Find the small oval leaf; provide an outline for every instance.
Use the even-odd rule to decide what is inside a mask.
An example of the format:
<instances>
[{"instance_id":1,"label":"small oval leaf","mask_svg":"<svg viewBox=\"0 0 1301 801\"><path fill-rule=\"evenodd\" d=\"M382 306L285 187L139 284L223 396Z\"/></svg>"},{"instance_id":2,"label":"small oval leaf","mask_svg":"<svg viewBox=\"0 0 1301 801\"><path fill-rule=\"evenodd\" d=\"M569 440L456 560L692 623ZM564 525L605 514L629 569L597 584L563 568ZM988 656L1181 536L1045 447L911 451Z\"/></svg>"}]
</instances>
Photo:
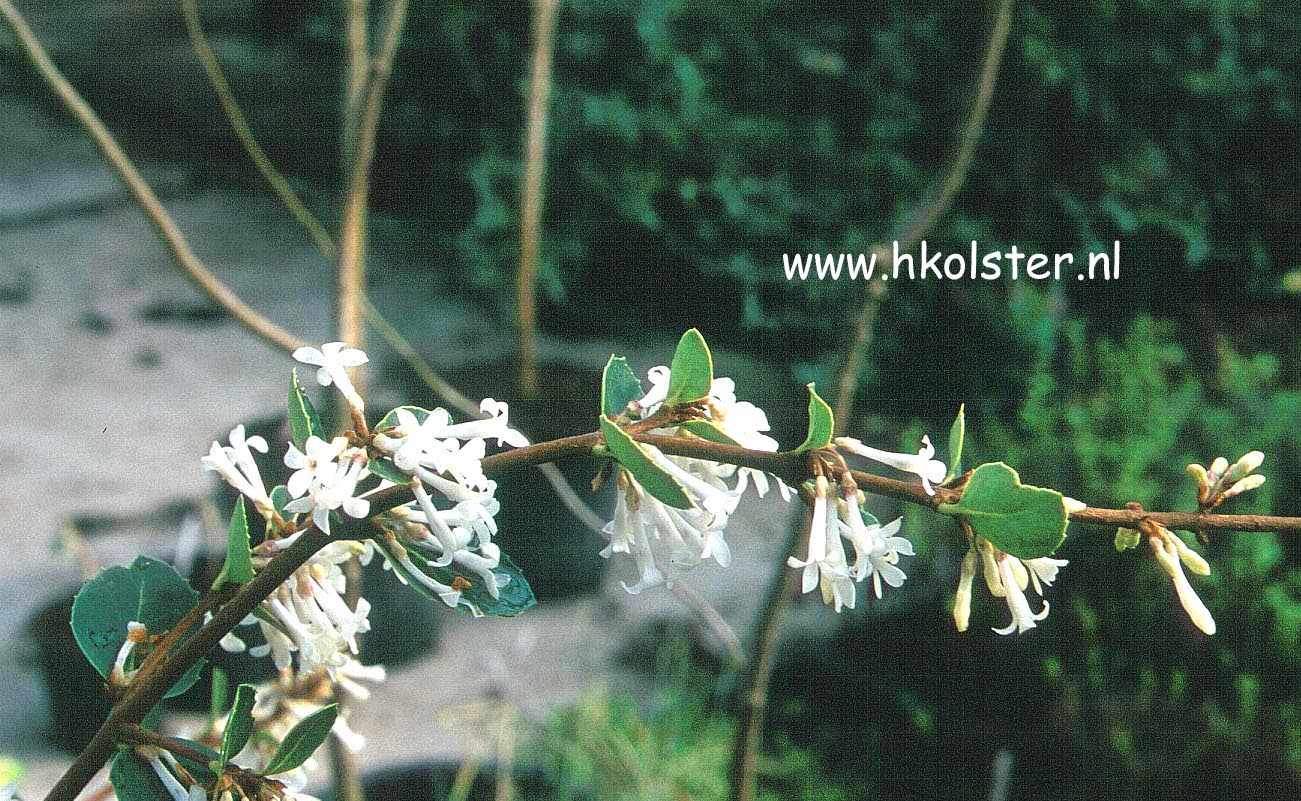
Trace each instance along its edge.
<instances>
[{"instance_id":1,"label":"small oval leaf","mask_svg":"<svg viewBox=\"0 0 1301 801\"><path fill-rule=\"evenodd\" d=\"M256 691L252 685L242 684L237 688L233 705L223 733L220 755L222 763L228 762L244 748L254 731L255 722L252 713L255 701Z\"/></svg>"},{"instance_id":2,"label":"small oval leaf","mask_svg":"<svg viewBox=\"0 0 1301 801\"><path fill-rule=\"evenodd\" d=\"M712 356L700 332L693 327L681 337L672 360L669 384L665 405L672 406L697 401L707 397L712 386L713 376Z\"/></svg>"},{"instance_id":3,"label":"small oval leaf","mask_svg":"<svg viewBox=\"0 0 1301 801\"><path fill-rule=\"evenodd\" d=\"M625 411L629 403L642 397L644 393L641 382L629 367L626 358L612 355L604 368L602 379L601 413L615 418Z\"/></svg>"},{"instance_id":4,"label":"small oval leaf","mask_svg":"<svg viewBox=\"0 0 1301 801\"><path fill-rule=\"evenodd\" d=\"M288 417L292 440L299 449L303 449L307 440L310 436L326 438L324 425L310 398L299 383L296 370L291 372L291 387L287 399Z\"/></svg>"},{"instance_id":5,"label":"small oval leaf","mask_svg":"<svg viewBox=\"0 0 1301 801\"><path fill-rule=\"evenodd\" d=\"M254 576L251 559L249 527L244 496L239 496L233 510L228 530L227 552L224 564L212 587L216 588L228 583L242 584L251 581Z\"/></svg>"},{"instance_id":6,"label":"small oval leaf","mask_svg":"<svg viewBox=\"0 0 1301 801\"><path fill-rule=\"evenodd\" d=\"M300 721L286 735L263 773L270 776L293 770L303 764L327 738L337 717L338 711L337 704L331 704L320 709Z\"/></svg>"},{"instance_id":7,"label":"small oval leaf","mask_svg":"<svg viewBox=\"0 0 1301 801\"><path fill-rule=\"evenodd\" d=\"M949 446L948 450L949 466L943 483L947 483L962 474L961 461L965 438L965 404L962 404L951 426L949 437Z\"/></svg>"},{"instance_id":8,"label":"small oval leaf","mask_svg":"<svg viewBox=\"0 0 1301 801\"><path fill-rule=\"evenodd\" d=\"M105 569L97 576L84 584L74 600L70 621L78 645L100 675L107 678L126 636L127 623L134 621L144 624L150 635L162 634L176 625L198 600L198 595L171 565L140 555L129 567L116 566ZM198 678L203 662L198 662L168 692L167 697L175 696L192 686Z\"/></svg>"}]
</instances>

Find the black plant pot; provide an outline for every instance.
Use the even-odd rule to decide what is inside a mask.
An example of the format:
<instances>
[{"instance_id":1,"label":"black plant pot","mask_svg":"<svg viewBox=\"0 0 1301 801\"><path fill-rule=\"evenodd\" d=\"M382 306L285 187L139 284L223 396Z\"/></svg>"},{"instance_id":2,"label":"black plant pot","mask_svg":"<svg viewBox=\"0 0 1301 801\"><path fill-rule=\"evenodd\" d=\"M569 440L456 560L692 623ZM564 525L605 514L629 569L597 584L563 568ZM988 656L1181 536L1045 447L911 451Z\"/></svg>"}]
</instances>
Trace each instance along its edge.
<instances>
[{"instance_id":1,"label":"black plant pot","mask_svg":"<svg viewBox=\"0 0 1301 801\"><path fill-rule=\"evenodd\" d=\"M42 609L28 621L27 632L37 646L37 654L47 693L53 725L51 740L58 746L72 753L78 752L88 743L111 709L111 702L105 694L104 680L80 651L69 623L73 598L69 596Z\"/></svg>"}]
</instances>

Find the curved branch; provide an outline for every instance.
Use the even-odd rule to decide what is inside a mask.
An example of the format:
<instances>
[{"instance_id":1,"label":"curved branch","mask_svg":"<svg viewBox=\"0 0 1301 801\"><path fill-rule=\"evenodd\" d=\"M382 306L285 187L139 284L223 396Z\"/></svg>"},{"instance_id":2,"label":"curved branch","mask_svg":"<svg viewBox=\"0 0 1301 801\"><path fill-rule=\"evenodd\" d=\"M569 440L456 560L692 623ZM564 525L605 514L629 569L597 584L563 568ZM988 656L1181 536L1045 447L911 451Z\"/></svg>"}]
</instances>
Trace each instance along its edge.
<instances>
[{"instance_id":1,"label":"curved branch","mask_svg":"<svg viewBox=\"0 0 1301 801\"><path fill-rule=\"evenodd\" d=\"M14 30L22 50L37 73L90 135L106 160L135 198L176 262L191 281L251 332L282 349L292 350L306 343L260 314L215 276L193 251L163 204L95 112L61 73L11 0L0 0L0 13Z\"/></svg>"},{"instance_id":2,"label":"curved branch","mask_svg":"<svg viewBox=\"0 0 1301 801\"><path fill-rule=\"evenodd\" d=\"M1011 25L1012 0L1000 0L986 48L979 79L977 93L950 166L936 181L921 204L894 229L889 241L898 242L899 251L909 249L924 236L947 211L963 183L979 142L992 98L1003 53ZM837 397L834 406L834 417L839 431L847 424L851 416L863 358L871 343L879 306L887 291L885 282L871 281L865 289L866 296L855 323L854 336L839 373ZM889 265L894 255L890 243L882 243L874 249L875 264Z\"/></svg>"},{"instance_id":3,"label":"curved branch","mask_svg":"<svg viewBox=\"0 0 1301 801\"><path fill-rule=\"evenodd\" d=\"M327 259L333 260L335 248L329 233L277 169L259 143L222 70L210 42L203 30L196 0L181 0L184 19L193 50L238 140L272 190L314 241L317 247Z\"/></svg>"}]
</instances>

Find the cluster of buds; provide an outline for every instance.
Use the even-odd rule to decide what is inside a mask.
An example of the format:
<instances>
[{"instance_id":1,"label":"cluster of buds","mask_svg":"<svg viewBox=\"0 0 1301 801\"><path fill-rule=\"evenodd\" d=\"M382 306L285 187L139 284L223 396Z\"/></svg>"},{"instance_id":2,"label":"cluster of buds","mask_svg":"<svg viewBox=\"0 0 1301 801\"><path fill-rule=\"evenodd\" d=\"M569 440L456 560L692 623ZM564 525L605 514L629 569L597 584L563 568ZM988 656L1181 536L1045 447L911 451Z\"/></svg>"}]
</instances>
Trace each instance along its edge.
<instances>
[{"instance_id":1,"label":"cluster of buds","mask_svg":"<svg viewBox=\"0 0 1301 801\"><path fill-rule=\"evenodd\" d=\"M1265 476L1253 473L1264 462L1264 454L1260 451L1251 451L1244 455L1231 466L1224 457L1215 458L1208 469L1196 463L1187 465L1187 471L1197 484L1199 508L1204 512L1214 509L1225 501L1243 493L1260 487L1267 481Z\"/></svg>"},{"instance_id":2,"label":"cluster of buds","mask_svg":"<svg viewBox=\"0 0 1301 801\"><path fill-rule=\"evenodd\" d=\"M1137 530L1122 528L1116 534L1116 545L1118 550L1136 547L1145 537L1157 562L1172 581L1180 603L1196 627L1208 635L1216 633L1216 624L1208 609L1198 596L1184 572L1184 567L1197 575L1209 576L1211 572L1209 563L1179 536L1157 521L1146 518L1140 522Z\"/></svg>"},{"instance_id":3,"label":"cluster of buds","mask_svg":"<svg viewBox=\"0 0 1301 801\"><path fill-rule=\"evenodd\" d=\"M953 607L953 618L958 631L965 631L969 626L973 585L976 572L981 568L986 586L992 596L1004 600L1012 618L1006 627L992 629L997 633L1004 635L1023 633L1036 627L1037 622L1047 618L1050 607L1045 595L1045 589L1053 584L1060 569L1068 565L1068 560L1046 557L1023 559L1004 553L987 541L974 538L961 564L959 583ZM1032 610L1026 592L1029 588L1044 601L1039 613Z\"/></svg>"}]
</instances>

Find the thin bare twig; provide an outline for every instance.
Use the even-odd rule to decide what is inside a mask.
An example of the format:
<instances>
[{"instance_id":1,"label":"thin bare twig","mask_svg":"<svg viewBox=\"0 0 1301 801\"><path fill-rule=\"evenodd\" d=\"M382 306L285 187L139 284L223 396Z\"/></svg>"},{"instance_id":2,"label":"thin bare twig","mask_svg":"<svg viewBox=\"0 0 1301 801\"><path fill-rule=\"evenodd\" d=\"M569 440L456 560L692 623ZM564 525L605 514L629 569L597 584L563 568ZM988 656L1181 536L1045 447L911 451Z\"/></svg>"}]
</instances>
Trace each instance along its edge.
<instances>
[{"instance_id":1,"label":"thin bare twig","mask_svg":"<svg viewBox=\"0 0 1301 801\"><path fill-rule=\"evenodd\" d=\"M937 179L920 205L894 229L889 241L897 242L900 253L910 248L923 238L947 211L963 183L981 137L994 90L1011 23L1012 0L1001 0L994 19L981 68L976 96L950 165ZM870 281L864 289L865 297L855 324L853 341L847 350L839 372L834 417L838 432L850 423L863 359L871 343L880 305L887 292L887 285L880 281ZM872 253L876 264L890 266L893 258L893 246L888 242L878 245Z\"/></svg>"},{"instance_id":2,"label":"thin bare twig","mask_svg":"<svg viewBox=\"0 0 1301 801\"><path fill-rule=\"evenodd\" d=\"M12 0L0 0L0 12L14 31L24 54L38 74L90 135L109 164L130 191L178 265L190 280L251 332L282 349L290 351L306 343L258 313L213 274L191 248L173 218L101 120L55 65Z\"/></svg>"},{"instance_id":3,"label":"thin bare twig","mask_svg":"<svg viewBox=\"0 0 1301 801\"><path fill-rule=\"evenodd\" d=\"M527 125L524 148L524 165L521 189L520 256L517 276L517 317L519 344L520 384L524 393L531 396L537 392L536 297L537 273L540 248L540 232L543 207L543 185L546 163L546 146L554 37L560 0L533 0L533 47L527 105Z\"/></svg>"},{"instance_id":4,"label":"thin bare twig","mask_svg":"<svg viewBox=\"0 0 1301 801\"><path fill-rule=\"evenodd\" d=\"M214 51L202 27L196 0L181 0L184 19L193 50L219 100L225 114L238 140L272 190L312 239L327 259L333 260L335 251L334 244L324 225L318 220L274 165L259 143L229 84L222 71Z\"/></svg>"}]
</instances>

